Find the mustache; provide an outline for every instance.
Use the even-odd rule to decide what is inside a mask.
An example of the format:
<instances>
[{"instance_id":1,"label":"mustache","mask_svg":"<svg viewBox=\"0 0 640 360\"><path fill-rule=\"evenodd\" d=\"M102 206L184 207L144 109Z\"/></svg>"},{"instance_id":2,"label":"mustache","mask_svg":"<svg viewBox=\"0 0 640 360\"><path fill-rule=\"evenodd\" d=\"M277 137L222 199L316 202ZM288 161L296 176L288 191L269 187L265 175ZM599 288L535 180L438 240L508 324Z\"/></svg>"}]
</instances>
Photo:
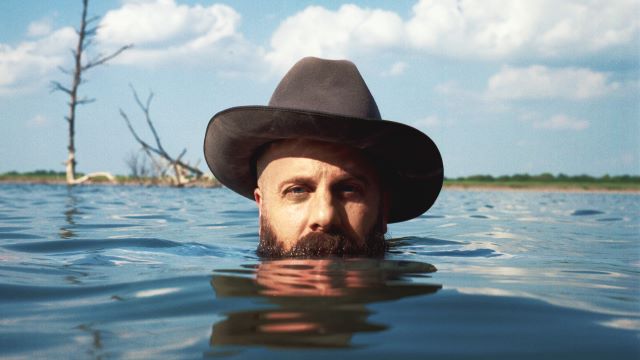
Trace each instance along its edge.
<instances>
[{"instance_id":1,"label":"mustache","mask_svg":"<svg viewBox=\"0 0 640 360\"><path fill-rule=\"evenodd\" d=\"M352 255L356 253L356 244L355 240L347 238L346 235L339 233L330 233L314 232L301 237L299 241L294 245L290 251L290 255L297 257L301 256L320 257L333 255L337 256Z\"/></svg>"},{"instance_id":2,"label":"mustache","mask_svg":"<svg viewBox=\"0 0 640 360\"><path fill-rule=\"evenodd\" d=\"M278 242L270 226L265 225L261 227L261 240L257 250L257 254L262 257L273 258L290 257L305 258L312 258L333 256L340 257L356 256L383 257L389 246L385 241L383 233L376 232L367 237L367 241L361 245L355 240L337 229L331 232L313 232L301 237L291 249L285 251L281 243Z\"/></svg>"}]
</instances>

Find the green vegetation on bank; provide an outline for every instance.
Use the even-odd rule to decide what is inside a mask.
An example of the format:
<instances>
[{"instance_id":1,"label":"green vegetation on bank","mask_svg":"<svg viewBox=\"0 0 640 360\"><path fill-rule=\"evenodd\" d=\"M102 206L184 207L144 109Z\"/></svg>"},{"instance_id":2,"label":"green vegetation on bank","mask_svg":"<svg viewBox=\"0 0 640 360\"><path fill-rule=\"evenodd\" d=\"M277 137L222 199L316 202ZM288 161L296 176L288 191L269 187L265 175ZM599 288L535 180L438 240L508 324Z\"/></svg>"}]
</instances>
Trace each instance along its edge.
<instances>
[{"instance_id":1,"label":"green vegetation on bank","mask_svg":"<svg viewBox=\"0 0 640 360\"><path fill-rule=\"evenodd\" d=\"M46 180L55 181L65 181L66 177L65 172L58 172L51 170L35 170L37 171L24 172L20 173L20 172L13 171L0 174L0 180L6 181L13 180L20 181L18 180L30 181L48 181ZM77 174L81 176L85 174Z\"/></svg>"},{"instance_id":2,"label":"green vegetation on bank","mask_svg":"<svg viewBox=\"0 0 640 360\"><path fill-rule=\"evenodd\" d=\"M583 175L571 176L563 174L555 175L547 173L537 175L521 174L495 177L490 175L476 175L451 179L445 179L445 186L458 187L495 187L520 188L547 188L570 189L597 190L631 190L640 191L640 176L624 175L615 176L605 175L601 177L594 177L587 175Z\"/></svg>"},{"instance_id":3,"label":"green vegetation on bank","mask_svg":"<svg viewBox=\"0 0 640 360\"><path fill-rule=\"evenodd\" d=\"M446 178L444 184L449 187L474 188L511 188L516 189L539 188L547 188L585 190L608 190L631 191L640 191L640 176L627 175L594 177L587 175L570 176L563 174L555 175L547 173L537 175L519 174L508 176L475 175L466 177ZM13 171L0 174L0 182L47 183L65 183L65 172L58 172L51 170L38 170L22 173ZM162 179L151 177L139 177L118 175L115 180L120 184L164 185L166 181ZM215 179L204 179L195 184L199 186L220 186ZM109 179L99 178L92 181L94 183L107 183ZM79 176L84 176L80 172Z\"/></svg>"}]
</instances>

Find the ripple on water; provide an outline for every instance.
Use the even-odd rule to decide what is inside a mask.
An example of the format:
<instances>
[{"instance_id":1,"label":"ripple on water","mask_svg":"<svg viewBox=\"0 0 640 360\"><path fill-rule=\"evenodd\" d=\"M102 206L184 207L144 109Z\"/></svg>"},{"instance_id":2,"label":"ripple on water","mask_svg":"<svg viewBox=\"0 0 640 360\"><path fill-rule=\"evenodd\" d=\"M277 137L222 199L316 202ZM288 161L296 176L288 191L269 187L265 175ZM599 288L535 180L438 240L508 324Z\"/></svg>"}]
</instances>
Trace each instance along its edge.
<instances>
[{"instance_id":1,"label":"ripple on water","mask_svg":"<svg viewBox=\"0 0 640 360\"><path fill-rule=\"evenodd\" d=\"M502 255L491 249L476 249L472 250L457 250L441 251L431 252L427 251L421 253L428 256L457 257L483 257L487 258L492 257L497 257Z\"/></svg>"},{"instance_id":2,"label":"ripple on water","mask_svg":"<svg viewBox=\"0 0 640 360\"><path fill-rule=\"evenodd\" d=\"M576 210L571 213L571 216L590 216L595 215L604 214L604 212L598 210L588 209L578 209L580 210Z\"/></svg>"},{"instance_id":3,"label":"ripple on water","mask_svg":"<svg viewBox=\"0 0 640 360\"><path fill-rule=\"evenodd\" d=\"M185 222L187 220L177 218L167 214L133 214L129 215L123 215L118 218L137 220L160 220L174 223Z\"/></svg>"},{"instance_id":4,"label":"ripple on water","mask_svg":"<svg viewBox=\"0 0 640 360\"><path fill-rule=\"evenodd\" d=\"M426 237L408 236L410 237L406 237L391 239L389 241L390 246L397 246L420 245L430 245L434 246L451 245L461 245L465 244L464 242Z\"/></svg>"},{"instance_id":5,"label":"ripple on water","mask_svg":"<svg viewBox=\"0 0 640 360\"><path fill-rule=\"evenodd\" d=\"M0 214L0 221L5 222L11 221L24 222L28 220L32 220L28 217L22 216L17 216L5 215L1 213Z\"/></svg>"},{"instance_id":6,"label":"ripple on water","mask_svg":"<svg viewBox=\"0 0 640 360\"><path fill-rule=\"evenodd\" d=\"M127 238L125 239L90 239L66 240L56 240L37 242L6 244L2 247L10 250L31 253L46 253L75 252L89 250L124 248L166 248L183 246L182 244L174 241L152 238Z\"/></svg>"},{"instance_id":7,"label":"ripple on water","mask_svg":"<svg viewBox=\"0 0 640 360\"><path fill-rule=\"evenodd\" d=\"M245 218L249 217L253 218L258 216L258 210L256 209L252 209L250 210L230 210L222 211L221 210L220 215L227 216L233 218L242 217L240 218Z\"/></svg>"},{"instance_id":8,"label":"ripple on water","mask_svg":"<svg viewBox=\"0 0 640 360\"><path fill-rule=\"evenodd\" d=\"M9 226L8 226L0 226L0 233L12 232L26 230L30 229L30 227Z\"/></svg>"},{"instance_id":9,"label":"ripple on water","mask_svg":"<svg viewBox=\"0 0 640 360\"><path fill-rule=\"evenodd\" d=\"M90 230L95 229L110 229L129 228L140 227L140 224L133 224L113 223L96 223L92 224L75 224L71 226L66 227L77 229L86 229Z\"/></svg>"},{"instance_id":10,"label":"ripple on water","mask_svg":"<svg viewBox=\"0 0 640 360\"><path fill-rule=\"evenodd\" d=\"M246 220L240 220L238 221L231 221L212 223L203 224L195 225L199 227L214 228L221 228L233 226L246 226L247 222Z\"/></svg>"},{"instance_id":11,"label":"ripple on water","mask_svg":"<svg viewBox=\"0 0 640 360\"><path fill-rule=\"evenodd\" d=\"M433 219L444 218L446 217L442 215L438 215L422 214L424 215L420 215L419 218L428 219Z\"/></svg>"},{"instance_id":12,"label":"ripple on water","mask_svg":"<svg viewBox=\"0 0 640 360\"><path fill-rule=\"evenodd\" d=\"M25 240L40 239L44 238L42 236L25 233L9 232L8 233L0 232L0 240Z\"/></svg>"},{"instance_id":13,"label":"ripple on water","mask_svg":"<svg viewBox=\"0 0 640 360\"><path fill-rule=\"evenodd\" d=\"M597 221L602 222L610 222L621 221L625 219L618 217L613 217L611 218L605 218L597 219Z\"/></svg>"},{"instance_id":14,"label":"ripple on water","mask_svg":"<svg viewBox=\"0 0 640 360\"><path fill-rule=\"evenodd\" d=\"M257 239L259 236L260 235L256 232L246 232L244 233L234 234L229 237L236 238L246 239L248 238L253 239Z\"/></svg>"}]
</instances>

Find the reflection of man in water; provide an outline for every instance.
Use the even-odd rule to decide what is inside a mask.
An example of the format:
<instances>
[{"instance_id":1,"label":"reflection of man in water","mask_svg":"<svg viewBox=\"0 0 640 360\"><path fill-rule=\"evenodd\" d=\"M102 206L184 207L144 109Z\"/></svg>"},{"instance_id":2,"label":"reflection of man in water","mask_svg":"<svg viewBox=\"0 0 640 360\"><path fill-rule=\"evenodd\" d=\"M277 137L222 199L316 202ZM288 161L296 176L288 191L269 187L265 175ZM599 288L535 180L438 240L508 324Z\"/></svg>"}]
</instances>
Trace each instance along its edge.
<instances>
[{"instance_id":1,"label":"reflection of man in water","mask_svg":"<svg viewBox=\"0 0 640 360\"><path fill-rule=\"evenodd\" d=\"M285 347L350 347L353 335L360 333L384 331L388 325L368 321L371 311L366 308L367 303L393 300L411 296L432 294L441 289L440 285L422 284L411 281L411 276L423 276L436 270L432 265L414 262L402 262L385 260L355 259L340 261L333 259L282 259L263 262L255 268L255 279L230 275L217 274L213 276L211 283L219 300L230 297L244 297L261 298L276 306L254 305L249 309L238 309L226 314L226 319L214 325L211 337L211 345L263 345Z\"/></svg>"},{"instance_id":2,"label":"reflection of man in water","mask_svg":"<svg viewBox=\"0 0 640 360\"><path fill-rule=\"evenodd\" d=\"M250 106L231 108L214 115L207 128L204 146L206 160L214 175L226 186L244 196L256 201L260 214L260 242L257 252L266 256L382 255L386 248L384 237L388 223L404 221L418 216L431 207L441 189L443 177L443 164L438 149L428 136L416 129L400 123L382 120L377 105L355 66L351 62L304 58L287 73L276 89L268 106Z\"/></svg>"}]
</instances>

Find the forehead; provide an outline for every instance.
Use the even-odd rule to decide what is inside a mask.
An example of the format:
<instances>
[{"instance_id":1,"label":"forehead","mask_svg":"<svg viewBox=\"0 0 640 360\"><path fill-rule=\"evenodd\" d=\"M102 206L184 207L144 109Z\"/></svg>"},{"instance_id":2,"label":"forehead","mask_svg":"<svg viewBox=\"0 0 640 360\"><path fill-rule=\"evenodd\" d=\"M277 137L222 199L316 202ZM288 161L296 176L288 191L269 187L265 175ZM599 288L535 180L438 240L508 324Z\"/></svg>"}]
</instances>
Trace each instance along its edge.
<instances>
[{"instance_id":1,"label":"forehead","mask_svg":"<svg viewBox=\"0 0 640 360\"><path fill-rule=\"evenodd\" d=\"M334 167L354 176L370 178L371 181L377 180L378 175L377 171L371 161L359 150L345 145L319 141L300 139L293 140L283 140L270 144L257 160L257 170L258 178L260 178L265 169L271 164L278 166L280 172L289 170L294 173L298 167L307 164L320 163L329 166ZM286 165L295 165L299 165L290 168Z\"/></svg>"}]
</instances>

